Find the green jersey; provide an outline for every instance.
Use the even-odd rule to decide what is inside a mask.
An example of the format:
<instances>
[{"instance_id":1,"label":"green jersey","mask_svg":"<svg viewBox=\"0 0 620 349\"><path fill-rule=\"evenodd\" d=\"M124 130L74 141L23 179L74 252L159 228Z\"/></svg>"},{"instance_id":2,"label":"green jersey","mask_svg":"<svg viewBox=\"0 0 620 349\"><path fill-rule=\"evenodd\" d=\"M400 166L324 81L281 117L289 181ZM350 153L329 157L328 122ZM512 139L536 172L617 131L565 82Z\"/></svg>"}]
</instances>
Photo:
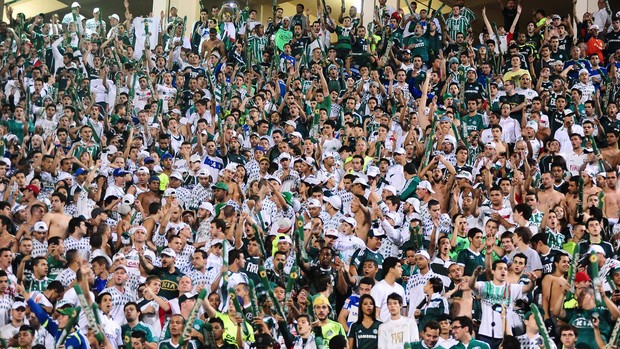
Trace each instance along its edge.
<instances>
[{"instance_id":1,"label":"green jersey","mask_svg":"<svg viewBox=\"0 0 620 349\"><path fill-rule=\"evenodd\" d=\"M427 62L429 59L429 45L428 41L424 36L420 36L412 35L406 39L406 44L405 42L406 47L411 47L411 56L414 57L417 55L421 56L423 62Z\"/></svg>"},{"instance_id":2,"label":"green jersey","mask_svg":"<svg viewBox=\"0 0 620 349\"><path fill-rule=\"evenodd\" d=\"M151 343L157 342L153 335L150 327L139 321L137 325L132 328L127 324L121 326L121 332L123 340L124 345L126 349L131 349L131 336L134 331L141 331L145 333L146 337L146 342Z\"/></svg>"},{"instance_id":3,"label":"green jersey","mask_svg":"<svg viewBox=\"0 0 620 349\"><path fill-rule=\"evenodd\" d=\"M29 275L25 277L24 281L23 283L25 287L27 292L37 291L42 292L47 289L46 288L50 281L47 277L44 277L44 279L40 280L33 277L32 273L29 273Z\"/></svg>"},{"instance_id":4,"label":"green jersey","mask_svg":"<svg viewBox=\"0 0 620 349\"><path fill-rule=\"evenodd\" d=\"M468 114L464 115L461 120L465 129L467 135L474 131L481 131L484 129L484 125L482 116L479 112L473 115L473 116Z\"/></svg>"},{"instance_id":5,"label":"green jersey","mask_svg":"<svg viewBox=\"0 0 620 349\"><path fill-rule=\"evenodd\" d=\"M450 259L454 261L458 257L460 252L464 250L468 249L470 244L467 236L462 237L457 235L456 244L455 248L452 249L450 253ZM449 237L452 238L452 236Z\"/></svg>"},{"instance_id":6,"label":"green jersey","mask_svg":"<svg viewBox=\"0 0 620 349\"><path fill-rule=\"evenodd\" d=\"M363 325L355 322L351 325L347 337L354 340L354 347L358 349L376 349L378 345L378 332L379 326L382 322L376 321L368 328L364 327Z\"/></svg>"},{"instance_id":7,"label":"green jersey","mask_svg":"<svg viewBox=\"0 0 620 349\"><path fill-rule=\"evenodd\" d=\"M598 316L599 320L599 328L604 342L607 342L614 322L611 318L609 311L603 307L599 307L588 310L584 310L579 308L566 309L566 316L562 320L574 326L578 329L579 336L577 340L577 346L582 345L593 348L592 343L595 343L594 331L591 319L595 316Z\"/></svg>"},{"instance_id":8,"label":"green jersey","mask_svg":"<svg viewBox=\"0 0 620 349\"><path fill-rule=\"evenodd\" d=\"M163 297L166 299L172 299L177 298L179 294L178 287L178 283L181 277L185 275L175 268L174 273L171 273L166 270L162 268L155 268L151 273L151 274L159 276L161 280L161 287L158 296Z\"/></svg>"},{"instance_id":9,"label":"green jersey","mask_svg":"<svg viewBox=\"0 0 620 349\"><path fill-rule=\"evenodd\" d=\"M268 37L264 36L251 35L248 37L247 48L250 59L250 64L258 64L262 61L263 57L262 56L266 46L268 42Z\"/></svg>"},{"instance_id":10,"label":"green jersey","mask_svg":"<svg viewBox=\"0 0 620 349\"><path fill-rule=\"evenodd\" d=\"M57 276L65 269L64 266L64 262L57 260L51 256L50 255L47 259L48 265L48 278L49 282L56 280Z\"/></svg>"},{"instance_id":11,"label":"green jersey","mask_svg":"<svg viewBox=\"0 0 620 349\"><path fill-rule=\"evenodd\" d=\"M339 323L335 321L331 320L327 320L327 324L321 325L322 335L324 342L325 347L329 347L329 342L334 336L341 335L346 336L343 326Z\"/></svg>"},{"instance_id":12,"label":"green jersey","mask_svg":"<svg viewBox=\"0 0 620 349\"><path fill-rule=\"evenodd\" d=\"M558 232L554 232L548 228L546 228L546 232L548 237L547 243L548 245L551 249L555 249L562 250L565 242L565 237L562 233Z\"/></svg>"},{"instance_id":13,"label":"green jersey","mask_svg":"<svg viewBox=\"0 0 620 349\"><path fill-rule=\"evenodd\" d=\"M473 275L474 270L479 266L484 267L484 263L485 257L482 253L478 252L478 253L473 252L471 249L467 248L458 254L457 263L461 263L461 264L465 265L464 271L464 275Z\"/></svg>"},{"instance_id":14,"label":"green jersey","mask_svg":"<svg viewBox=\"0 0 620 349\"><path fill-rule=\"evenodd\" d=\"M432 347L432 348L426 345L426 343L422 343L422 341L419 341L415 342L405 343L405 348L416 349L443 349L443 347L439 346Z\"/></svg>"},{"instance_id":15,"label":"green jersey","mask_svg":"<svg viewBox=\"0 0 620 349\"><path fill-rule=\"evenodd\" d=\"M350 51L351 49L351 31L355 28L351 27L347 27L337 26L336 30L335 31L337 35L338 40L337 47L339 50Z\"/></svg>"},{"instance_id":16,"label":"green jersey","mask_svg":"<svg viewBox=\"0 0 620 349\"><path fill-rule=\"evenodd\" d=\"M182 346L179 343L173 344L171 339L167 339L159 343L158 348L159 349L182 349L180 348L187 349L197 349L197 346L194 340L191 340Z\"/></svg>"},{"instance_id":17,"label":"green jersey","mask_svg":"<svg viewBox=\"0 0 620 349\"><path fill-rule=\"evenodd\" d=\"M20 143L23 142L25 130L24 132L24 126L27 126L23 122L14 120L15 119L10 119L7 121L8 131L10 133L16 135L19 140Z\"/></svg>"},{"instance_id":18,"label":"green jersey","mask_svg":"<svg viewBox=\"0 0 620 349\"><path fill-rule=\"evenodd\" d=\"M465 345L461 342L460 342L451 348L453 349L490 349L490 347L487 343L480 341L476 340L472 338L468 345Z\"/></svg>"}]
</instances>

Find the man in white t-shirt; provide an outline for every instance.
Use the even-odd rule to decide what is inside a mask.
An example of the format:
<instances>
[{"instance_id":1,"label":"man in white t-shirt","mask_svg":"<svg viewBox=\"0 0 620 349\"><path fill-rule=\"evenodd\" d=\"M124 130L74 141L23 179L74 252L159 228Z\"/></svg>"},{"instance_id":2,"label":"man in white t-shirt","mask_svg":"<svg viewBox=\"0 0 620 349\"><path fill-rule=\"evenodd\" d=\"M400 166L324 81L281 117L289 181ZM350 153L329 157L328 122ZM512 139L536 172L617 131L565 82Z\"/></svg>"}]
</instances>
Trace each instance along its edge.
<instances>
[{"instance_id":1,"label":"man in white t-shirt","mask_svg":"<svg viewBox=\"0 0 620 349\"><path fill-rule=\"evenodd\" d=\"M405 343L410 342L419 341L419 333L416 322L414 319L402 316L401 311L404 298L394 292L387 297L387 306L390 315L389 319L379 326L378 341L378 349L403 348Z\"/></svg>"},{"instance_id":2,"label":"man in white t-shirt","mask_svg":"<svg viewBox=\"0 0 620 349\"><path fill-rule=\"evenodd\" d=\"M506 276L508 272L508 265L502 260L496 260L492 266L492 281L476 281L481 273L483 267L478 267L469 281L469 287L481 296L482 314L481 323L479 333L477 337L480 341L486 342L490 347L494 348L498 347L501 342L504 335L503 323L501 317L502 306L506 307L507 314L513 312L513 307L515 300L531 290L535 284L534 276L530 274L531 282L526 285L514 284L508 284L506 281ZM507 325L513 327L513 317L509 315Z\"/></svg>"},{"instance_id":3,"label":"man in white t-shirt","mask_svg":"<svg viewBox=\"0 0 620 349\"><path fill-rule=\"evenodd\" d=\"M390 318L390 313L387 304L388 295L395 293L401 296L404 301L405 297L405 293L404 289L396 280L402 277L402 268L399 259L395 257L386 257L382 265L382 269L384 272L384 279L376 284L371 291L371 295L375 301L377 315L377 319L384 322ZM406 303L401 305L402 308L406 307Z\"/></svg>"}]
</instances>

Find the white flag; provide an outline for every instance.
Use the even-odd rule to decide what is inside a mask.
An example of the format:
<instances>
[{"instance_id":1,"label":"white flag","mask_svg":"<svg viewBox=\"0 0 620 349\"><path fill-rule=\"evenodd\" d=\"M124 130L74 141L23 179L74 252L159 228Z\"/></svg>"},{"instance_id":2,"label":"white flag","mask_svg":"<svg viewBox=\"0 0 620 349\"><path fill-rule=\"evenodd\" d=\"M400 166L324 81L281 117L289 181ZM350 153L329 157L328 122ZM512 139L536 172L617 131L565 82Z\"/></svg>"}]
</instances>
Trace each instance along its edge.
<instances>
[{"instance_id":1,"label":"white flag","mask_svg":"<svg viewBox=\"0 0 620 349\"><path fill-rule=\"evenodd\" d=\"M149 38L149 46L152 50L157 45L158 41L158 37L160 26L160 17L137 17L132 22L135 32L135 42L133 59L140 59L142 55L145 41ZM147 36L146 27L148 24L148 34Z\"/></svg>"}]
</instances>

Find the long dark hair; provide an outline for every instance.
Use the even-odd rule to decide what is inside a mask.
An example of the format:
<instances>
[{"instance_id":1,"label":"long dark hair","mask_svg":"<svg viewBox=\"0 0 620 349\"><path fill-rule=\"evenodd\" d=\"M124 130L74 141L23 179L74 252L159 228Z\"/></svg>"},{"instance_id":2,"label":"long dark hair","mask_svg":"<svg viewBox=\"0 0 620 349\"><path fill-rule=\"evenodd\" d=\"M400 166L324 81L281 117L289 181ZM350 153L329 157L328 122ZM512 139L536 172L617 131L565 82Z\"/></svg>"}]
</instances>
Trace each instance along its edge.
<instances>
[{"instance_id":1,"label":"long dark hair","mask_svg":"<svg viewBox=\"0 0 620 349\"><path fill-rule=\"evenodd\" d=\"M366 316L370 316L374 323L376 320L376 312L372 311L370 315L366 315L363 311L362 307L364 302L366 299L370 299L376 308L376 304L374 299L371 295L367 294L361 296L358 305L359 309L358 314L358 318L356 322L356 323L361 324Z\"/></svg>"}]
</instances>

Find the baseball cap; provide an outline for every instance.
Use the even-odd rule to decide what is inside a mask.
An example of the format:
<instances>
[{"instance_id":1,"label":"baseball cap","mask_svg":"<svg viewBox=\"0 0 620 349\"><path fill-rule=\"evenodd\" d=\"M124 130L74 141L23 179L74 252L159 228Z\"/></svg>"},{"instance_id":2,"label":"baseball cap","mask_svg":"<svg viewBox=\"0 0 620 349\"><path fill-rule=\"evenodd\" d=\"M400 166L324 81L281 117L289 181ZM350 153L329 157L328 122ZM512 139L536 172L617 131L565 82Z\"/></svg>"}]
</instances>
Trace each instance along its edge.
<instances>
[{"instance_id":1,"label":"baseball cap","mask_svg":"<svg viewBox=\"0 0 620 349\"><path fill-rule=\"evenodd\" d=\"M468 171L462 171L456 175L455 178L462 178L466 179L471 182L472 180L472 174Z\"/></svg>"},{"instance_id":2,"label":"baseball cap","mask_svg":"<svg viewBox=\"0 0 620 349\"><path fill-rule=\"evenodd\" d=\"M34 231L40 232L44 232L48 231L48 227L46 223L42 221L40 221L34 224Z\"/></svg>"},{"instance_id":3,"label":"baseball cap","mask_svg":"<svg viewBox=\"0 0 620 349\"><path fill-rule=\"evenodd\" d=\"M539 126L537 121L533 120L527 122L526 127L530 127L530 128L534 129L535 132L539 132L538 131Z\"/></svg>"},{"instance_id":4,"label":"baseball cap","mask_svg":"<svg viewBox=\"0 0 620 349\"><path fill-rule=\"evenodd\" d=\"M430 260L430 256L428 252L425 250L418 250L417 252L416 250L415 256L420 255L424 257L429 260Z\"/></svg>"},{"instance_id":5,"label":"baseball cap","mask_svg":"<svg viewBox=\"0 0 620 349\"><path fill-rule=\"evenodd\" d=\"M356 220L352 217L345 217L344 219L343 217L343 222L345 222L350 225L354 228L358 225L357 224Z\"/></svg>"},{"instance_id":6,"label":"baseball cap","mask_svg":"<svg viewBox=\"0 0 620 349\"><path fill-rule=\"evenodd\" d=\"M315 297L313 301L313 306L322 305L326 305L331 307L330 303L328 299L328 298L323 295L319 295Z\"/></svg>"},{"instance_id":7,"label":"baseball cap","mask_svg":"<svg viewBox=\"0 0 620 349\"><path fill-rule=\"evenodd\" d=\"M380 173L380 171L378 167L374 166L369 166L367 170L367 176L370 177L375 177L379 175Z\"/></svg>"},{"instance_id":8,"label":"baseball cap","mask_svg":"<svg viewBox=\"0 0 620 349\"><path fill-rule=\"evenodd\" d=\"M227 184L223 182L217 182L216 184L212 186L212 189L219 189L223 190L227 192L229 191L229 188Z\"/></svg>"},{"instance_id":9,"label":"baseball cap","mask_svg":"<svg viewBox=\"0 0 620 349\"><path fill-rule=\"evenodd\" d=\"M163 196L165 197L176 196L177 194L176 189L172 188L167 188L164 192Z\"/></svg>"},{"instance_id":10,"label":"baseball cap","mask_svg":"<svg viewBox=\"0 0 620 349\"><path fill-rule=\"evenodd\" d=\"M124 176L128 174L129 173L120 168L118 168L113 171L113 176L115 177Z\"/></svg>"},{"instance_id":11,"label":"baseball cap","mask_svg":"<svg viewBox=\"0 0 620 349\"><path fill-rule=\"evenodd\" d=\"M165 153L161 158L162 160L171 159L174 157L171 154L167 153Z\"/></svg>"},{"instance_id":12,"label":"baseball cap","mask_svg":"<svg viewBox=\"0 0 620 349\"><path fill-rule=\"evenodd\" d=\"M375 229L371 229L369 232L369 237L372 237L385 238L386 236L385 232L383 230Z\"/></svg>"},{"instance_id":13,"label":"baseball cap","mask_svg":"<svg viewBox=\"0 0 620 349\"><path fill-rule=\"evenodd\" d=\"M137 173L143 173L150 174L150 170L147 167L143 166L141 167L137 170Z\"/></svg>"},{"instance_id":14,"label":"baseball cap","mask_svg":"<svg viewBox=\"0 0 620 349\"><path fill-rule=\"evenodd\" d=\"M77 317L81 308L79 307L76 308L72 307L64 307L66 308L62 308L55 310L60 314L72 317Z\"/></svg>"},{"instance_id":15,"label":"baseball cap","mask_svg":"<svg viewBox=\"0 0 620 349\"><path fill-rule=\"evenodd\" d=\"M206 177L210 176L208 170L203 168L199 170L197 175L199 176L197 177Z\"/></svg>"},{"instance_id":16,"label":"baseball cap","mask_svg":"<svg viewBox=\"0 0 620 349\"><path fill-rule=\"evenodd\" d=\"M25 309L26 308L26 304L24 302L18 301L13 303L11 308L14 310L16 309L23 308Z\"/></svg>"},{"instance_id":17,"label":"baseball cap","mask_svg":"<svg viewBox=\"0 0 620 349\"><path fill-rule=\"evenodd\" d=\"M174 178L182 181L183 179L183 177L181 173L177 171L173 172L170 176L170 179Z\"/></svg>"},{"instance_id":18,"label":"baseball cap","mask_svg":"<svg viewBox=\"0 0 620 349\"><path fill-rule=\"evenodd\" d=\"M325 197L324 196L324 201L331 204L336 210L339 210L341 208L342 204L340 197L333 195L335 196Z\"/></svg>"},{"instance_id":19,"label":"baseball cap","mask_svg":"<svg viewBox=\"0 0 620 349\"><path fill-rule=\"evenodd\" d=\"M331 236L338 237L339 235L338 231L337 230L333 228L328 228L330 229L326 229L324 235L327 236Z\"/></svg>"},{"instance_id":20,"label":"baseball cap","mask_svg":"<svg viewBox=\"0 0 620 349\"><path fill-rule=\"evenodd\" d=\"M201 156L197 154L193 154L190 158L190 163L196 162L200 162L201 160Z\"/></svg>"},{"instance_id":21,"label":"baseball cap","mask_svg":"<svg viewBox=\"0 0 620 349\"><path fill-rule=\"evenodd\" d=\"M394 186L390 185L386 185L383 187L383 191L388 191L392 193L392 194L396 194L397 192L396 188Z\"/></svg>"},{"instance_id":22,"label":"baseball cap","mask_svg":"<svg viewBox=\"0 0 620 349\"><path fill-rule=\"evenodd\" d=\"M291 238L290 237L290 236L283 234L282 234L277 237L277 243L284 242L286 242L292 245L293 243ZM280 230L279 228L278 230Z\"/></svg>"},{"instance_id":23,"label":"baseball cap","mask_svg":"<svg viewBox=\"0 0 620 349\"><path fill-rule=\"evenodd\" d=\"M128 274L128 268L126 266L122 265L118 265L114 268L114 272L118 271L116 270L121 270L126 271L124 272Z\"/></svg>"},{"instance_id":24,"label":"baseball cap","mask_svg":"<svg viewBox=\"0 0 620 349\"><path fill-rule=\"evenodd\" d=\"M423 189L425 189L429 191L429 192L434 194L435 192L432 187L429 181L423 180L425 181L422 181L418 184L418 188Z\"/></svg>"},{"instance_id":25,"label":"baseball cap","mask_svg":"<svg viewBox=\"0 0 620 349\"><path fill-rule=\"evenodd\" d=\"M582 271L580 271L575 274L575 282L579 283L580 282L587 282L591 281L591 279L587 273Z\"/></svg>"},{"instance_id":26,"label":"baseball cap","mask_svg":"<svg viewBox=\"0 0 620 349\"><path fill-rule=\"evenodd\" d=\"M120 21L120 17L116 14L113 14L107 18L112 19L117 19L115 20Z\"/></svg>"},{"instance_id":27,"label":"baseball cap","mask_svg":"<svg viewBox=\"0 0 620 349\"><path fill-rule=\"evenodd\" d=\"M307 202L307 207L310 208L318 208L322 207L320 202L319 201L319 200L313 198L309 198Z\"/></svg>"},{"instance_id":28,"label":"baseball cap","mask_svg":"<svg viewBox=\"0 0 620 349\"><path fill-rule=\"evenodd\" d=\"M23 189L25 190L29 190L33 192L36 196L38 196L40 192L40 189L36 186L32 184L30 184Z\"/></svg>"},{"instance_id":29,"label":"baseball cap","mask_svg":"<svg viewBox=\"0 0 620 349\"><path fill-rule=\"evenodd\" d=\"M213 215L215 214L213 205L209 202L205 201L200 204L199 209L203 209L209 211Z\"/></svg>"},{"instance_id":30,"label":"baseball cap","mask_svg":"<svg viewBox=\"0 0 620 349\"><path fill-rule=\"evenodd\" d=\"M75 176L78 176L82 174L87 173L87 171L83 168L79 168L74 172Z\"/></svg>"},{"instance_id":31,"label":"baseball cap","mask_svg":"<svg viewBox=\"0 0 620 349\"><path fill-rule=\"evenodd\" d=\"M406 153L405 149L401 147L399 148L397 148L394 152L394 154L405 155Z\"/></svg>"},{"instance_id":32,"label":"baseball cap","mask_svg":"<svg viewBox=\"0 0 620 349\"><path fill-rule=\"evenodd\" d=\"M198 294L190 292L186 292L180 296L178 300L179 304L183 303L184 302L189 299L196 299Z\"/></svg>"},{"instance_id":33,"label":"baseball cap","mask_svg":"<svg viewBox=\"0 0 620 349\"><path fill-rule=\"evenodd\" d=\"M605 254L605 252L603 248L599 245L593 244L592 246L591 244L588 250L588 253L593 253L591 252Z\"/></svg>"},{"instance_id":34,"label":"baseball cap","mask_svg":"<svg viewBox=\"0 0 620 349\"><path fill-rule=\"evenodd\" d=\"M163 255L170 256L168 257L176 258L176 252L170 248L166 248L162 250L160 254Z\"/></svg>"},{"instance_id":35,"label":"baseball cap","mask_svg":"<svg viewBox=\"0 0 620 349\"><path fill-rule=\"evenodd\" d=\"M156 161L151 157L147 157L144 160L144 164L146 164L144 165L153 163Z\"/></svg>"},{"instance_id":36,"label":"baseball cap","mask_svg":"<svg viewBox=\"0 0 620 349\"><path fill-rule=\"evenodd\" d=\"M366 188L370 186L369 185L367 181L363 178L359 177L352 182L352 185L357 184L359 184Z\"/></svg>"}]
</instances>

